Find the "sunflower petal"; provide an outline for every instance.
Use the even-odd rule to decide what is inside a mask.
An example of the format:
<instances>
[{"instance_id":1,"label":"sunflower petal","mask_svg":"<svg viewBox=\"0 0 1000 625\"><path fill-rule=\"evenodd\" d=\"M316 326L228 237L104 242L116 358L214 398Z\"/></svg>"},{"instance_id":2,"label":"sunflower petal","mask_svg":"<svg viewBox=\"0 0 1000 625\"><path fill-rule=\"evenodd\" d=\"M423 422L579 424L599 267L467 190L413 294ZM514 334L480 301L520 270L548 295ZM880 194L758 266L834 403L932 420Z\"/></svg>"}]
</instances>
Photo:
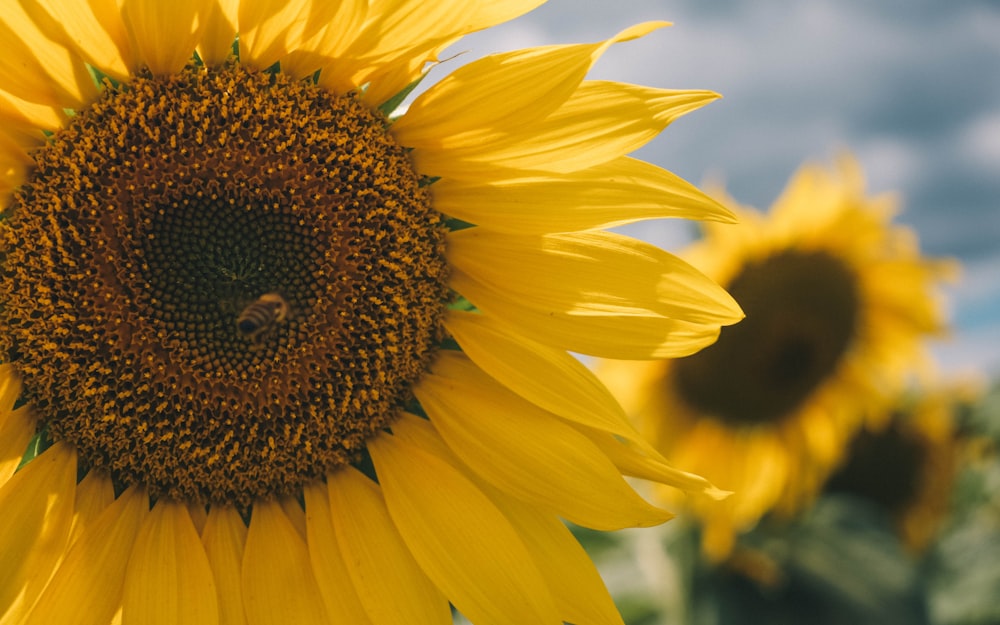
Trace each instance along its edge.
<instances>
[{"instance_id":1,"label":"sunflower petal","mask_svg":"<svg viewBox=\"0 0 1000 625\"><path fill-rule=\"evenodd\" d=\"M63 0L34 0L22 4L33 20L47 33L60 33L59 41L73 49L76 54L90 65L119 80L125 80L138 65L128 39L128 34L117 3L113 0L92 0L77 2L67 2Z\"/></svg>"},{"instance_id":2,"label":"sunflower petal","mask_svg":"<svg viewBox=\"0 0 1000 625\"><path fill-rule=\"evenodd\" d=\"M554 510L572 522L597 529L617 529L658 524L670 518L670 514L649 504L636 494L604 454L578 431L503 387L460 353L446 352L439 355L430 372L413 391L449 447L476 473L505 492Z\"/></svg>"},{"instance_id":3,"label":"sunflower petal","mask_svg":"<svg viewBox=\"0 0 1000 625\"><path fill-rule=\"evenodd\" d=\"M20 377L14 365L8 363L0 364L0 489L6 484L20 464L29 443L35 433L37 422L32 413L30 406L22 406L14 411L13 406L22 389Z\"/></svg>"},{"instance_id":4,"label":"sunflower petal","mask_svg":"<svg viewBox=\"0 0 1000 625\"><path fill-rule=\"evenodd\" d=\"M472 32L503 23L529 12L544 3L547 0L481 0L476 3L477 7L474 17L467 25L467 31Z\"/></svg>"},{"instance_id":5,"label":"sunflower petal","mask_svg":"<svg viewBox=\"0 0 1000 625\"><path fill-rule=\"evenodd\" d=\"M490 498L514 528L525 543L551 591L564 621L582 625L594 623L606 625L620 624L621 619L609 594L589 557L576 541L563 523L554 514L535 509L508 496L488 484L469 476L479 489ZM393 425L394 437L439 458L462 472L465 466L448 448L428 420L403 412Z\"/></svg>"},{"instance_id":6,"label":"sunflower petal","mask_svg":"<svg viewBox=\"0 0 1000 625\"><path fill-rule=\"evenodd\" d=\"M458 342L467 356L489 375L526 399L560 417L583 427L579 430L594 442L624 474L639 477L721 499L728 493L718 489L702 477L673 468L630 424L622 408L600 381L578 360L564 351L552 349L511 332L504 324L484 315L451 311L445 320L445 326Z\"/></svg>"},{"instance_id":7,"label":"sunflower petal","mask_svg":"<svg viewBox=\"0 0 1000 625\"><path fill-rule=\"evenodd\" d=\"M111 478L102 471L91 469L76 487L76 495L71 535L71 542L75 542L93 523L107 507L114 502L114 490Z\"/></svg>"},{"instance_id":8,"label":"sunflower petal","mask_svg":"<svg viewBox=\"0 0 1000 625\"><path fill-rule=\"evenodd\" d=\"M476 12L475 4L461 0L440 0L431 4L420 0L384 0L371 4L364 26L344 55L356 58L358 67L382 65L390 61L410 66L414 60L424 61L422 57L435 47L460 35Z\"/></svg>"},{"instance_id":9,"label":"sunflower petal","mask_svg":"<svg viewBox=\"0 0 1000 625\"><path fill-rule=\"evenodd\" d=\"M197 49L199 55L205 64L210 67L221 64L232 52L232 47L238 31L240 0L213 0L206 10L202 39Z\"/></svg>"},{"instance_id":10,"label":"sunflower petal","mask_svg":"<svg viewBox=\"0 0 1000 625\"><path fill-rule=\"evenodd\" d=\"M13 410L14 404L21 392L22 388L22 383L16 367L10 363L2 363L0 366L0 414L5 414Z\"/></svg>"},{"instance_id":11,"label":"sunflower petal","mask_svg":"<svg viewBox=\"0 0 1000 625\"><path fill-rule=\"evenodd\" d=\"M27 101L39 103L59 108L79 108L96 98L96 88L84 64L79 62L66 48L50 39L33 21L20 2L9 2L0 13L0 39L4 40L5 52L0 57L0 82L8 92Z\"/></svg>"},{"instance_id":12,"label":"sunflower petal","mask_svg":"<svg viewBox=\"0 0 1000 625\"><path fill-rule=\"evenodd\" d=\"M567 173L595 166L618 158L640 147L657 135L673 120L718 98L718 94L706 91L687 91L665 90L607 81L584 81L562 106L546 117L537 120L529 118L522 124L512 124L498 134L488 127L485 131L445 137L412 152L418 171L428 175L489 180L497 168Z\"/></svg>"},{"instance_id":13,"label":"sunflower petal","mask_svg":"<svg viewBox=\"0 0 1000 625\"><path fill-rule=\"evenodd\" d=\"M18 472L0 491L0 552L3 556L3 564L0 568L0 614L11 619L10 608L22 615L30 607L49 579L55 567L64 555L72 520L74 492L76 485L76 454L69 445L57 443Z\"/></svg>"},{"instance_id":14,"label":"sunflower petal","mask_svg":"<svg viewBox=\"0 0 1000 625\"><path fill-rule=\"evenodd\" d=\"M743 318L742 309L723 288L686 262L650 244L612 232L601 231L557 234L537 237L496 233L480 228L468 228L449 234L449 258L457 270L546 312L614 313L621 310L642 309L667 317L707 324L732 324Z\"/></svg>"},{"instance_id":15,"label":"sunflower petal","mask_svg":"<svg viewBox=\"0 0 1000 625\"><path fill-rule=\"evenodd\" d=\"M620 406L611 394L586 366L565 351L551 348L519 335L494 318L474 313L451 311L445 319L446 328L458 342L465 354L482 370L514 392L543 409L572 422L593 427L630 440L641 440Z\"/></svg>"},{"instance_id":16,"label":"sunflower petal","mask_svg":"<svg viewBox=\"0 0 1000 625\"><path fill-rule=\"evenodd\" d=\"M590 431L584 430L583 433L602 450L623 474L652 481L687 491L702 494L714 500L724 499L732 493L718 488L702 476L672 467L660 454L641 441L637 443L616 438L606 431Z\"/></svg>"},{"instance_id":17,"label":"sunflower petal","mask_svg":"<svg viewBox=\"0 0 1000 625\"><path fill-rule=\"evenodd\" d=\"M278 502L271 500L255 502L246 540L242 572L242 586L248 625L283 625L289 623L325 623L329 620L309 564L309 556L305 542L285 514Z\"/></svg>"},{"instance_id":18,"label":"sunflower petal","mask_svg":"<svg viewBox=\"0 0 1000 625\"><path fill-rule=\"evenodd\" d=\"M679 177L654 165L627 157L568 174L537 174L533 176L488 181L441 179L431 187L436 209L447 215L494 230L516 234L540 234L606 228L648 219L671 218L703 219L731 223L736 220L732 212Z\"/></svg>"},{"instance_id":19,"label":"sunflower petal","mask_svg":"<svg viewBox=\"0 0 1000 625\"><path fill-rule=\"evenodd\" d=\"M50 106L29 102L0 90L0 119L3 123L3 132L20 145L29 147L41 144L45 139L44 131L54 131L62 127L65 121L65 114L59 109ZM26 158L25 162L31 160ZM23 137L24 142L20 141Z\"/></svg>"},{"instance_id":20,"label":"sunflower petal","mask_svg":"<svg viewBox=\"0 0 1000 625\"><path fill-rule=\"evenodd\" d=\"M474 4L457 0L445 0L428 4L419 0L386 0L368 5L363 23L350 40L340 39L329 53L331 57L320 73L319 85L337 92L347 92L366 86L363 96L367 102L377 106L419 77L427 61L432 60L435 52L459 36L465 23L474 10ZM320 42L320 47L331 45Z\"/></svg>"},{"instance_id":21,"label":"sunflower petal","mask_svg":"<svg viewBox=\"0 0 1000 625\"><path fill-rule=\"evenodd\" d=\"M280 59L282 72L301 77L311 76L317 69L324 73L342 77L344 69L338 61L354 40L365 21L369 8L367 0L339 0L334 2L313 3L308 14L307 23L302 26L301 41L297 47L293 47ZM349 87L340 91L349 91Z\"/></svg>"},{"instance_id":22,"label":"sunflower petal","mask_svg":"<svg viewBox=\"0 0 1000 625\"><path fill-rule=\"evenodd\" d=\"M327 486L319 481L304 487L304 495L306 508L307 542L313 571L328 612L336 615L341 622L357 625L371 625L371 621L368 617L355 589L342 553L338 545L334 531Z\"/></svg>"},{"instance_id":23,"label":"sunflower petal","mask_svg":"<svg viewBox=\"0 0 1000 625\"><path fill-rule=\"evenodd\" d=\"M523 539L549 585L563 621L577 625L623 625L622 618L595 565L564 523L554 515L526 505L498 492L488 492L490 496Z\"/></svg>"},{"instance_id":24,"label":"sunflower petal","mask_svg":"<svg viewBox=\"0 0 1000 625\"><path fill-rule=\"evenodd\" d=\"M332 524L340 550L350 564L348 571L360 599L372 622L377 625L391 625L397 623L421 623L446 625L452 622L448 601L422 571L392 522L378 485L351 467L328 475L328 488ZM390 561L393 566L384 566Z\"/></svg>"},{"instance_id":25,"label":"sunflower petal","mask_svg":"<svg viewBox=\"0 0 1000 625\"><path fill-rule=\"evenodd\" d=\"M0 424L0 487L3 487L15 472L22 460L28 445L35 433L36 421L32 416L29 406L25 406L17 410L9 412Z\"/></svg>"},{"instance_id":26,"label":"sunflower petal","mask_svg":"<svg viewBox=\"0 0 1000 625\"><path fill-rule=\"evenodd\" d=\"M122 599L122 622L147 623L151 625L179 625L187 623L217 625L219 612L216 589L208 559L188 510L185 504L161 499L146 517L136 538L126 575Z\"/></svg>"},{"instance_id":27,"label":"sunflower petal","mask_svg":"<svg viewBox=\"0 0 1000 625\"><path fill-rule=\"evenodd\" d=\"M505 293L480 284L456 273L453 277L453 284L484 313L495 317L517 327L519 332L541 343L578 353L615 359L632 360L687 356L715 342L719 334L719 326L696 324L651 314L638 314L634 312L598 315L540 311L523 306L521 301L510 297Z\"/></svg>"},{"instance_id":28,"label":"sunflower petal","mask_svg":"<svg viewBox=\"0 0 1000 625\"><path fill-rule=\"evenodd\" d=\"M291 0L284 2L240 2L239 10L240 40L240 58L261 68L266 68L283 59L291 52L296 51L306 54L315 46L304 46L305 42L320 36L323 31L333 24L339 28L352 27L349 23L332 21L340 17L342 2L316 2L309 0Z\"/></svg>"},{"instance_id":29,"label":"sunflower petal","mask_svg":"<svg viewBox=\"0 0 1000 625\"><path fill-rule=\"evenodd\" d=\"M487 56L459 68L428 89L411 104L405 115L394 124L393 133L402 144L412 148L431 148L448 143L448 138L472 132L479 138L484 134L503 135L512 124L523 125L529 121L543 118L565 102L579 86L591 66L612 43L634 39L667 24L651 22L632 27L605 41L599 43L538 47Z\"/></svg>"},{"instance_id":30,"label":"sunflower petal","mask_svg":"<svg viewBox=\"0 0 1000 625\"><path fill-rule=\"evenodd\" d=\"M23 625L50 625L54 623L73 623L77 625L106 625L121 605L122 591L128 562L133 550L133 545L143 519L148 512L148 497L140 488L132 487L127 490L97 518L73 545Z\"/></svg>"},{"instance_id":31,"label":"sunflower petal","mask_svg":"<svg viewBox=\"0 0 1000 625\"><path fill-rule=\"evenodd\" d=\"M296 498L291 496L283 496L278 499L287 519L291 522L293 526L303 540L306 540L306 518L302 506Z\"/></svg>"},{"instance_id":32,"label":"sunflower petal","mask_svg":"<svg viewBox=\"0 0 1000 625\"><path fill-rule=\"evenodd\" d=\"M649 244L610 232L569 233L538 238L499 234L476 228L456 232L449 238L449 255L460 270L487 284L498 285L497 278L503 273L512 284L506 288L541 308L567 312L610 312L640 308L665 316L701 323L732 323L742 318L742 312L728 293L714 282L682 260ZM493 257L492 263L483 263L487 256Z\"/></svg>"},{"instance_id":33,"label":"sunflower petal","mask_svg":"<svg viewBox=\"0 0 1000 625\"><path fill-rule=\"evenodd\" d=\"M243 600L243 592L241 580L241 569L247 532L247 528L236 509L230 506L213 505L210 509L201 537L205 552L212 570L214 582L218 591L219 609L219 625L246 625L247 621Z\"/></svg>"},{"instance_id":34,"label":"sunflower petal","mask_svg":"<svg viewBox=\"0 0 1000 625\"><path fill-rule=\"evenodd\" d=\"M193 52L200 42L201 32L210 13L210 4L200 0L173 0L168 3L161 0L122 0L122 15L130 35L130 41L140 61L147 66L154 75L165 75L179 72L191 58Z\"/></svg>"},{"instance_id":35,"label":"sunflower petal","mask_svg":"<svg viewBox=\"0 0 1000 625\"><path fill-rule=\"evenodd\" d=\"M556 625L562 622L533 559L516 531L482 492L450 464L412 444L384 434L372 440L370 449L385 496L386 504L394 522L413 555L427 574L461 612L473 622L483 625L520 625L527 623ZM470 572L475 572L475 583L470 583Z\"/></svg>"}]
</instances>

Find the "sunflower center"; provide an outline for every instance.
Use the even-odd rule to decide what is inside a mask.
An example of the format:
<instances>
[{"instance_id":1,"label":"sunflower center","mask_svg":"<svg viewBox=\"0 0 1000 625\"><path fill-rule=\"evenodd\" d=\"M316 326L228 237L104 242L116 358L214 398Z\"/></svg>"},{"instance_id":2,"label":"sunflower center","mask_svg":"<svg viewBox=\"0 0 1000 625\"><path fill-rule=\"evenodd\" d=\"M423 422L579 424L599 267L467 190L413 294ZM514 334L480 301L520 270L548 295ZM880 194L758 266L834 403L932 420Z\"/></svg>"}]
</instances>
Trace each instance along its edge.
<instances>
[{"instance_id":1,"label":"sunflower center","mask_svg":"<svg viewBox=\"0 0 1000 625\"><path fill-rule=\"evenodd\" d=\"M928 460L928 450L925 443L915 434L904 427L902 416L892 419L889 427L880 432L862 431L852 442L847 460L831 477L824 488L825 492L851 494L865 499L880 506L892 514L900 514L917 499L921 486L922 471Z\"/></svg>"},{"instance_id":2,"label":"sunflower center","mask_svg":"<svg viewBox=\"0 0 1000 625\"><path fill-rule=\"evenodd\" d=\"M387 132L387 121L352 97L332 94L309 83L235 64L214 70L193 66L168 78L140 75L125 86L107 88L101 100L80 112L34 156L37 166L17 194L1 225L5 254L0 282L0 355L18 364L29 399L52 438L72 441L86 466L106 468L123 484L144 484L153 495L245 505L256 498L289 492L343 464L357 460L366 440L390 422L437 350L448 289L443 226L404 151Z\"/></svg>"},{"instance_id":3,"label":"sunflower center","mask_svg":"<svg viewBox=\"0 0 1000 625\"><path fill-rule=\"evenodd\" d=\"M834 372L852 340L858 322L859 294L854 274L841 260L822 252L787 251L746 266L727 288L746 313L745 321L730 327L725 327L716 343L691 356L677 361L675 381L678 393L690 405L734 425L753 425L778 421L802 404L815 389Z\"/></svg>"}]
</instances>

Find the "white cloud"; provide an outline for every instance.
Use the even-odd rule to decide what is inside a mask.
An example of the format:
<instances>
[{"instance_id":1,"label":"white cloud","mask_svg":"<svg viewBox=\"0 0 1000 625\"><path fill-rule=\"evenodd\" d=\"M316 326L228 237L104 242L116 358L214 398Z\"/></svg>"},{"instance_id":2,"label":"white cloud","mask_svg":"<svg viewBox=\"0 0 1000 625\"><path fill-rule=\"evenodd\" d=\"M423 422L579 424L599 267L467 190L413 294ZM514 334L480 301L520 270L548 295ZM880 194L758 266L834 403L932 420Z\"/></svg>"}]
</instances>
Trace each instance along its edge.
<instances>
[{"instance_id":1,"label":"white cloud","mask_svg":"<svg viewBox=\"0 0 1000 625\"><path fill-rule=\"evenodd\" d=\"M969 121L964 128L959 138L959 148L966 156L971 164L979 167L993 175L1000 176L1000 110L993 110L985 113Z\"/></svg>"},{"instance_id":2,"label":"white cloud","mask_svg":"<svg viewBox=\"0 0 1000 625\"><path fill-rule=\"evenodd\" d=\"M918 147L901 137L884 136L874 136L857 144L854 151L862 164L872 190L894 190L910 188L923 173L926 166L925 159Z\"/></svg>"}]
</instances>

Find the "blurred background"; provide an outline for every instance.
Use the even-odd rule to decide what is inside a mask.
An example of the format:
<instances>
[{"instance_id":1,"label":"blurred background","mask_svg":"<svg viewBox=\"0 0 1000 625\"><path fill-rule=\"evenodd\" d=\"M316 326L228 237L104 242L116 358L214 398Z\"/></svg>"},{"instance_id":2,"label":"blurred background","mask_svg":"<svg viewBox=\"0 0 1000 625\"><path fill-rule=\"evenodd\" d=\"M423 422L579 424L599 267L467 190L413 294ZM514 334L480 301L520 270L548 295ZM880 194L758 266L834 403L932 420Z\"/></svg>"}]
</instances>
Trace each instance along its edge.
<instances>
[{"instance_id":1,"label":"blurred background","mask_svg":"<svg viewBox=\"0 0 1000 625\"><path fill-rule=\"evenodd\" d=\"M947 464L920 469L944 486L944 496L925 510L928 537L917 547L899 531L900 522L867 485L909 475L910 465L878 450L877 440L854 440L851 452L876 449L857 466L841 466L809 508L778 522L766 515L756 527L740 536L731 556L720 562L704 558L698 522L684 515L660 528L603 534L578 529L578 535L595 559L629 625L722 625L748 623L963 625L1000 623L1000 390L1000 60L1000 2L988 0L804 0L800 2L712 0L549 0L547 4L515 21L466 38L447 53L463 53L431 72L436 77L488 53L538 45L599 41L641 20L670 20L675 25L636 41L616 45L598 62L590 77L668 88L711 89L724 98L677 121L635 156L673 171L693 183L722 182L735 201L766 211L802 162L830 163L845 149L856 156L867 177L869 195L895 192L903 212L894 220L915 230L925 256L955 258L963 265L960 280L946 286L952 337L928 344L945 378L955 384L935 404L951 433ZM699 235L690 222L660 221L628 226L625 232L677 252ZM858 436L883 438L892 428ZM923 452L907 457L923 461L932 454Z\"/></svg>"}]
</instances>

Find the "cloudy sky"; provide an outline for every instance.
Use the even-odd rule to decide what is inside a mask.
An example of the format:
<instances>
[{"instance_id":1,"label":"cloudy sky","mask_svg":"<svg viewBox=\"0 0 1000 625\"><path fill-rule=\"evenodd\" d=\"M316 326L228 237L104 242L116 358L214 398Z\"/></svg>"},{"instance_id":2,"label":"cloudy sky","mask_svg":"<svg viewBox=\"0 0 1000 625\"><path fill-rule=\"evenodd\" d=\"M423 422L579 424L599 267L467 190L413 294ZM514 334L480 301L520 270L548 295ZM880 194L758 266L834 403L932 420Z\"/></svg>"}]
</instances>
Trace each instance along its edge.
<instances>
[{"instance_id":1,"label":"cloudy sky","mask_svg":"<svg viewBox=\"0 0 1000 625\"><path fill-rule=\"evenodd\" d=\"M730 192L741 202L766 209L802 160L830 161L844 147L854 152L865 167L871 192L897 191L904 203L900 220L916 229L926 254L957 257L965 265L962 280L948 290L955 337L934 348L946 371L981 370L1000 375L1000 0L804 0L793 3L775 0L550 0L546 5L516 20L464 39L454 50L469 51L461 58L472 59L487 53L537 45L601 40L638 21L669 20L675 25L639 40L617 45L602 58L590 76L667 88L702 88L720 92L724 98L678 121L637 155L698 183L710 176L724 178ZM673 222L652 223L629 232L676 250L686 240L688 230Z\"/></svg>"}]
</instances>

